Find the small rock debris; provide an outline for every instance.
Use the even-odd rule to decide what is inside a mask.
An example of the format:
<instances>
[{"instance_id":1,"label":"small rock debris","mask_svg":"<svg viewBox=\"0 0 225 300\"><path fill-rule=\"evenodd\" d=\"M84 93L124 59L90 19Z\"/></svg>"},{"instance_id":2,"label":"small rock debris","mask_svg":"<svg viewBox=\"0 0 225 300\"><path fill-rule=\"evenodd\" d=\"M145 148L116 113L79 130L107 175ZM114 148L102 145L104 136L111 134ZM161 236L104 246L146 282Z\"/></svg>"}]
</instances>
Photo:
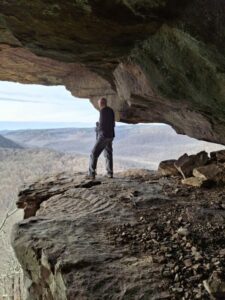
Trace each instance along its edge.
<instances>
[{"instance_id":1,"label":"small rock debris","mask_svg":"<svg viewBox=\"0 0 225 300\"><path fill-rule=\"evenodd\" d=\"M186 300L199 299L225 299L225 294L223 287L225 284L223 277L225 273L225 237L224 232L225 226L223 210L224 210L225 200L222 187L216 187L212 189L196 189L192 187L183 186L180 182L180 178L172 177L167 179L167 181L162 188L171 196L178 201L172 203L159 206L154 210L141 210L137 211L138 216L136 225L127 223L110 229L109 236L117 246L127 247L132 255L139 256L144 253L152 257L153 264L159 265L160 272L162 281L165 282L164 291L167 290L169 294L168 299ZM212 276L216 271L217 277L221 280L220 284L215 284L215 280L213 281Z\"/></svg>"}]
</instances>

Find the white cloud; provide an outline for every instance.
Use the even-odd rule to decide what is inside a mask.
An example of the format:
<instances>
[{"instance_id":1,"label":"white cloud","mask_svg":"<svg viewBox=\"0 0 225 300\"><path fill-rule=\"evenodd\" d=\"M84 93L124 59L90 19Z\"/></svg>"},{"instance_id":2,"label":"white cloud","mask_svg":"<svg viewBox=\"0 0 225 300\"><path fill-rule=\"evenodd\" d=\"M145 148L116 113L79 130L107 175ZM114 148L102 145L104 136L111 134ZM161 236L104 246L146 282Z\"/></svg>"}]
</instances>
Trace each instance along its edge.
<instances>
[{"instance_id":1,"label":"white cloud","mask_svg":"<svg viewBox=\"0 0 225 300\"><path fill-rule=\"evenodd\" d=\"M87 99L79 99L72 96L69 91L68 92L64 86L56 86L50 87L38 85L25 85L17 83L5 82L0 82L0 121L47 122L87 122L94 123L98 118L98 112Z\"/></svg>"}]
</instances>

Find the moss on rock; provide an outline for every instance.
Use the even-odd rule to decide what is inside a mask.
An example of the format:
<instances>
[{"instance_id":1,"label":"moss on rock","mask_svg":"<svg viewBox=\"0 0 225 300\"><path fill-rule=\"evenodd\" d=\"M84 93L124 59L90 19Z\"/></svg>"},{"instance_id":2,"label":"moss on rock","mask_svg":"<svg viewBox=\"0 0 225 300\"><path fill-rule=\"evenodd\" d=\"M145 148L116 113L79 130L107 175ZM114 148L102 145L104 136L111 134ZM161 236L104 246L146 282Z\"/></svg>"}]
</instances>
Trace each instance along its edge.
<instances>
[{"instance_id":1,"label":"moss on rock","mask_svg":"<svg viewBox=\"0 0 225 300\"><path fill-rule=\"evenodd\" d=\"M225 58L213 49L198 41L185 32L175 28L164 25L159 31L134 49L131 54L130 59L140 65L147 75L153 84L156 91L164 97L176 100L187 100L192 104L195 109L202 110L209 113L212 112L220 118L225 118Z\"/></svg>"}]
</instances>

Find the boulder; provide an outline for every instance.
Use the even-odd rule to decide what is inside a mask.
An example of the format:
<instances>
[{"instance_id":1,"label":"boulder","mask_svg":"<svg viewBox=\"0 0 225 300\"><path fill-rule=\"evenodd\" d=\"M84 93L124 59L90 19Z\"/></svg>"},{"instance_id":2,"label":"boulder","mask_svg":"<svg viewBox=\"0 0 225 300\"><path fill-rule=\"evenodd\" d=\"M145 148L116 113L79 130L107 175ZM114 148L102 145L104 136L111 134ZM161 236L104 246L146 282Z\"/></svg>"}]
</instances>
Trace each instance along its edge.
<instances>
[{"instance_id":1,"label":"boulder","mask_svg":"<svg viewBox=\"0 0 225 300\"><path fill-rule=\"evenodd\" d=\"M202 178L196 177L191 177L187 178L181 180L182 184L191 186L196 187L202 187L207 185L207 181Z\"/></svg>"},{"instance_id":2,"label":"boulder","mask_svg":"<svg viewBox=\"0 0 225 300\"><path fill-rule=\"evenodd\" d=\"M177 161L172 159L171 160L167 160L160 162L158 169L159 174L161 174L163 176L170 176L175 175L173 176L179 175L179 173L177 169L174 164Z\"/></svg>"},{"instance_id":3,"label":"boulder","mask_svg":"<svg viewBox=\"0 0 225 300\"><path fill-rule=\"evenodd\" d=\"M178 171L180 172L184 179L192 176L193 170L194 168L206 165L208 163L209 159L207 152L203 151L201 152L200 152L195 155L190 155L190 156L187 154L186 153L179 158L174 164Z\"/></svg>"},{"instance_id":4,"label":"boulder","mask_svg":"<svg viewBox=\"0 0 225 300\"><path fill-rule=\"evenodd\" d=\"M224 162L225 162L225 150L221 150L217 151L214 151L210 153L210 156L213 161Z\"/></svg>"},{"instance_id":5,"label":"boulder","mask_svg":"<svg viewBox=\"0 0 225 300\"><path fill-rule=\"evenodd\" d=\"M225 182L225 168L223 165L213 164L208 164L210 165L203 166L196 168L193 170L193 174L195 177L200 179L213 181L218 183L221 182Z\"/></svg>"},{"instance_id":6,"label":"boulder","mask_svg":"<svg viewBox=\"0 0 225 300\"><path fill-rule=\"evenodd\" d=\"M203 284L208 293L214 298L212 299L225 299L225 282L223 277L219 272L215 271L214 271L208 281L203 281Z\"/></svg>"}]
</instances>

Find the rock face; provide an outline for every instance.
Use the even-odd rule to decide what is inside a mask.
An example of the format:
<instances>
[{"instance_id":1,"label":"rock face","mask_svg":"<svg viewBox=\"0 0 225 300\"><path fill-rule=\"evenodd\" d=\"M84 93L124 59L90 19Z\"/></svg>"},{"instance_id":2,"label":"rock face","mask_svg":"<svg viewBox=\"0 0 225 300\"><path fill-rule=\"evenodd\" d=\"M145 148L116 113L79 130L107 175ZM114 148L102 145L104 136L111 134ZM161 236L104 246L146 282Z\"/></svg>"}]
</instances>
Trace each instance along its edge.
<instances>
[{"instance_id":1,"label":"rock face","mask_svg":"<svg viewBox=\"0 0 225 300\"><path fill-rule=\"evenodd\" d=\"M225 113L224 109L225 63L224 51L225 35L225 8L223 0L178 1L174 0L120 0L102 0L46 1L40 0L26 1L3 0L0 4L0 79L5 80L52 85L62 84L75 95L79 97L89 98L95 106L98 96L106 96L116 112L117 120L130 123L145 122L163 122L171 125L179 132L196 138L225 144Z\"/></svg>"},{"instance_id":2,"label":"rock face","mask_svg":"<svg viewBox=\"0 0 225 300\"><path fill-rule=\"evenodd\" d=\"M215 151L210 153L210 158L208 157L208 153L204 151L191 155L185 154L180 157L176 160L169 160L163 161L159 164L158 171L158 176L176 176L180 174L184 178L180 181L185 185L196 187L210 187L214 185L224 185L225 181L225 173L224 150L219 151Z\"/></svg>"},{"instance_id":3,"label":"rock face","mask_svg":"<svg viewBox=\"0 0 225 300\"><path fill-rule=\"evenodd\" d=\"M224 232L225 204L223 187L215 187L211 189L197 189L181 185L179 177L159 178L157 173L141 170L136 170L118 174L114 179L99 178L95 181L86 180L83 174L61 174L41 180L22 190L19 196L18 205L25 208L26 219L15 225L12 238L13 247L24 271L28 300L63 300L86 299L90 300L109 299L115 300L136 299L204 299L209 300L212 295L219 299L224 299L224 285L225 247Z\"/></svg>"},{"instance_id":4,"label":"rock face","mask_svg":"<svg viewBox=\"0 0 225 300\"><path fill-rule=\"evenodd\" d=\"M158 172L163 176L171 176L175 175L174 176L179 174L179 172L175 166L175 164L176 160L168 160L160 162L158 169Z\"/></svg>"},{"instance_id":5,"label":"rock face","mask_svg":"<svg viewBox=\"0 0 225 300\"><path fill-rule=\"evenodd\" d=\"M174 165L183 177L184 179L193 175L193 169L198 167L203 166L207 164L209 160L208 155L205 151L201 151L203 152L200 152L195 155L190 155L190 156L185 153L185 154L181 156L178 160L174 162Z\"/></svg>"},{"instance_id":6,"label":"rock face","mask_svg":"<svg viewBox=\"0 0 225 300\"><path fill-rule=\"evenodd\" d=\"M182 181L181 181L184 185L188 185L196 187L203 187L205 183L205 186L207 186L207 180L204 179L200 177L201 178L197 177L190 177L182 179Z\"/></svg>"},{"instance_id":7,"label":"rock face","mask_svg":"<svg viewBox=\"0 0 225 300\"><path fill-rule=\"evenodd\" d=\"M213 161L224 162L225 162L225 151L223 150L219 150L221 151L214 151L210 153L210 156Z\"/></svg>"},{"instance_id":8,"label":"rock face","mask_svg":"<svg viewBox=\"0 0 225 300\"><path fill-rule=\"evenodd\" d=\"M209 165L197 168L193 170L193 175L198 178L205 180L213 181L219 183L224 183L225 181L225 169L224 165L212 164Z\"/></svg>"}]
</instances>

